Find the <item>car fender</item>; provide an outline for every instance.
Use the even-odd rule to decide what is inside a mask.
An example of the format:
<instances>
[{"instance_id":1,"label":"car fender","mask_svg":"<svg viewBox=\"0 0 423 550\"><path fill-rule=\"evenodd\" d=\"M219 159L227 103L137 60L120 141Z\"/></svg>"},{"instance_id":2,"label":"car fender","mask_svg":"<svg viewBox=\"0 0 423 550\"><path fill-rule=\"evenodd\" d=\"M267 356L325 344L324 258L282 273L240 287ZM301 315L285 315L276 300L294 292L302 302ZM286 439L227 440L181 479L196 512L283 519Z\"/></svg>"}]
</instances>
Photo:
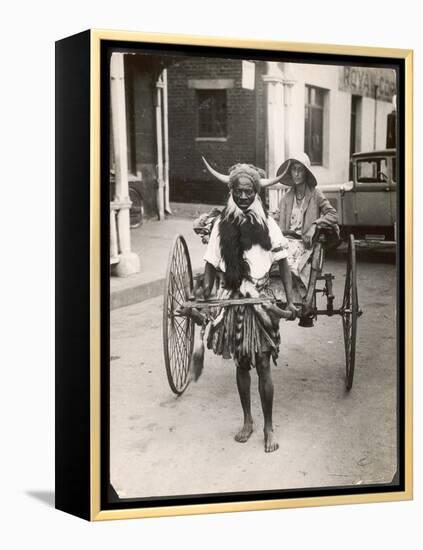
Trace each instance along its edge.
<instances>
[{"instance_id":1,"label":"car fender","mask_svg":"<svg viewBox=\"0 0 423 550\"><path fill-rule=\"evenodd\" d=\"M351 181L340 184L333 184L319 185L317 188L321 191L338 213L339 225L342 226L343 224L344 212L344 198L345 194L351 192L354 186L352 181Z\"/></svg>"}]
</instances>

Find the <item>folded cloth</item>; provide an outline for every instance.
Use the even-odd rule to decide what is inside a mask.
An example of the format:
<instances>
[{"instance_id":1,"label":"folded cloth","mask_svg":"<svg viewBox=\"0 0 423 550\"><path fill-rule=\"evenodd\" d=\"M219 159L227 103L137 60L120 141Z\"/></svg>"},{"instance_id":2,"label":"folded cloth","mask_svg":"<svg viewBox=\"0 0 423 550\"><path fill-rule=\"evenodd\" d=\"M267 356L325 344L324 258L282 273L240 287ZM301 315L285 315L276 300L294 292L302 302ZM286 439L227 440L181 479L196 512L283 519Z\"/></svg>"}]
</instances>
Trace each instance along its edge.
<instances>
[{"instance_id":1,"label":"folded cloth","mask_svg":"<svg viewBox=\"0 0 423 550\"><path fill-rule=\"evenodd\" d=\"M210 212L202 214L194 220L193 225L193 229L195 233L200 235L202 240L203 244L208 244L210 236L214 223L219 216L221 212L221 210L217 208L213 208Z\"/></svg>"},{"instance_id":2,"label":"folded cloth","mask_svg":"<svg viewBox=\"0 0 423 550\"><path fill-rule=\"evenodd\" d=\"M294 303L301 303L303 299L306 295L310 276L311 265L310 260L313 253L313 248L307 249L302 240L294 239L287 236L288 244L288 256L287 260L289 265L292 276L292 294ZM284 288L279 276L279 271L276 265L273 265L271 273L271 288L276 298L284 302L286 301L286 297Z\"/></svg>"}]
</instances>

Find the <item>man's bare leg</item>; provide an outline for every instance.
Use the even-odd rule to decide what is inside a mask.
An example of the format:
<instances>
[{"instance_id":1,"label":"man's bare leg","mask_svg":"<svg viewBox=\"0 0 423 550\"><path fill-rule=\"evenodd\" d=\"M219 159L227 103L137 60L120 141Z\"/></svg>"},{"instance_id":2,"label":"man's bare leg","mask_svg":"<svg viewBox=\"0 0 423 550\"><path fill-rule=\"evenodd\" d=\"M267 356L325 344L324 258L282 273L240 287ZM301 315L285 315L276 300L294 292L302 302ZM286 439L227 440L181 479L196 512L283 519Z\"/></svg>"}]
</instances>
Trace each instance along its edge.
<instances>
[{"instance_id":1,"label":"man's bare leg","mask_svg":"<svg viewBox=\"0 0 423 550\"><path fill-rule=\"evenodd\" d=\"M237 386L243 411L244 421L243 427L241 429L234 437L235 440L243 443L247 441L253 431L253 421L251 411L250 389L251 381L250 373L248 369L241 366L237 366L236 371Z\"/></svg>"},{"instance_id":2,"label":"man's bare leg","mask_svg":"<svg viewBox=\"0 0 423 550\"><path fill-rule=\"evenodd\" d=\"M273 383L271 376L270 357L270 353L264 353L257 357L257 364L256 368L259 379L259 389L264 419L264 444L265 452L272 452L277 450L279 446L274 435L272 421L273 399L274 390Z\"/></svg>"}]
</instances>

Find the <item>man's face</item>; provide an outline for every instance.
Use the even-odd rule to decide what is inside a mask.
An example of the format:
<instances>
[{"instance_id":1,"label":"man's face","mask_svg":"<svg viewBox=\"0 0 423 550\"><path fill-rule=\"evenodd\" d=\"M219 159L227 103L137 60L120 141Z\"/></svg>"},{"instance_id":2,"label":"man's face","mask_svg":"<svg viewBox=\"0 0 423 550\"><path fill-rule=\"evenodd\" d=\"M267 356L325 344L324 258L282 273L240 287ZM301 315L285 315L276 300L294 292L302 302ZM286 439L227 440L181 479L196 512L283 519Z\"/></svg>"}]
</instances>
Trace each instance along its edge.
<instances>
[{"instance_id":1,"label":"man's face","mask_svg":"<svg viewBox=\"0 0 423 550\"><path fill-rule=\"evenodd\" d=\"M305 168L301 163L295 162L294 162L290 169L290 173L293 181L295 185L299 185L305 183L306 179L306 172Z\"/></svg>"},{"instance_id":2,"label":"man's face","mask_svg":"<svg viewBox=\"0 0 423 550\"><path fill-rule=\"evenodd\" d=\"M234 201L239 208L244 211L251 205L255 198L256 192L253 184L250 179L244 176L240 176L233 186L232 194Z\"/></svg>"}]
</instances>

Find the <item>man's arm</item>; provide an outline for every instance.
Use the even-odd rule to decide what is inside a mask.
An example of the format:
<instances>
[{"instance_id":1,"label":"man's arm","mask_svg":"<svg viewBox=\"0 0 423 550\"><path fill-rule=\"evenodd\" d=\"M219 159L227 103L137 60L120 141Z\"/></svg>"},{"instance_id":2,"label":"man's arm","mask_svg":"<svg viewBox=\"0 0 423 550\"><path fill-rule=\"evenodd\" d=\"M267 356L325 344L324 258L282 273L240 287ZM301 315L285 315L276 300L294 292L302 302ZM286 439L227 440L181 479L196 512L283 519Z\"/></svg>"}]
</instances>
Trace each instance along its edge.
<instances>
[{"instance_id":1,"label":"man's arm","mask_svg":"<svg viewBox=\"0 0 423 550\"><path fill-rule=\"evenodd\" d=\"M204 292L204 298L207 299L209 298L214 286L216 271L215 267L210 263L206 261L205 269L204 274L204 286L203 284Z\"/></svg>"},{"instance_id":2,"label":"man's arm","mask_svg":"<svg viewBox=\"0 0 423 550\"><path fill-rule=\"evenodd\" d=\"M286 309L292 312L292 321L297 317L298 311L293 303L292 288L292 278L287 258L284 258L278 261L279 267L279 271L282 282L283 283L287 300L287 304Z\"/></svg>"}]
</instances>

